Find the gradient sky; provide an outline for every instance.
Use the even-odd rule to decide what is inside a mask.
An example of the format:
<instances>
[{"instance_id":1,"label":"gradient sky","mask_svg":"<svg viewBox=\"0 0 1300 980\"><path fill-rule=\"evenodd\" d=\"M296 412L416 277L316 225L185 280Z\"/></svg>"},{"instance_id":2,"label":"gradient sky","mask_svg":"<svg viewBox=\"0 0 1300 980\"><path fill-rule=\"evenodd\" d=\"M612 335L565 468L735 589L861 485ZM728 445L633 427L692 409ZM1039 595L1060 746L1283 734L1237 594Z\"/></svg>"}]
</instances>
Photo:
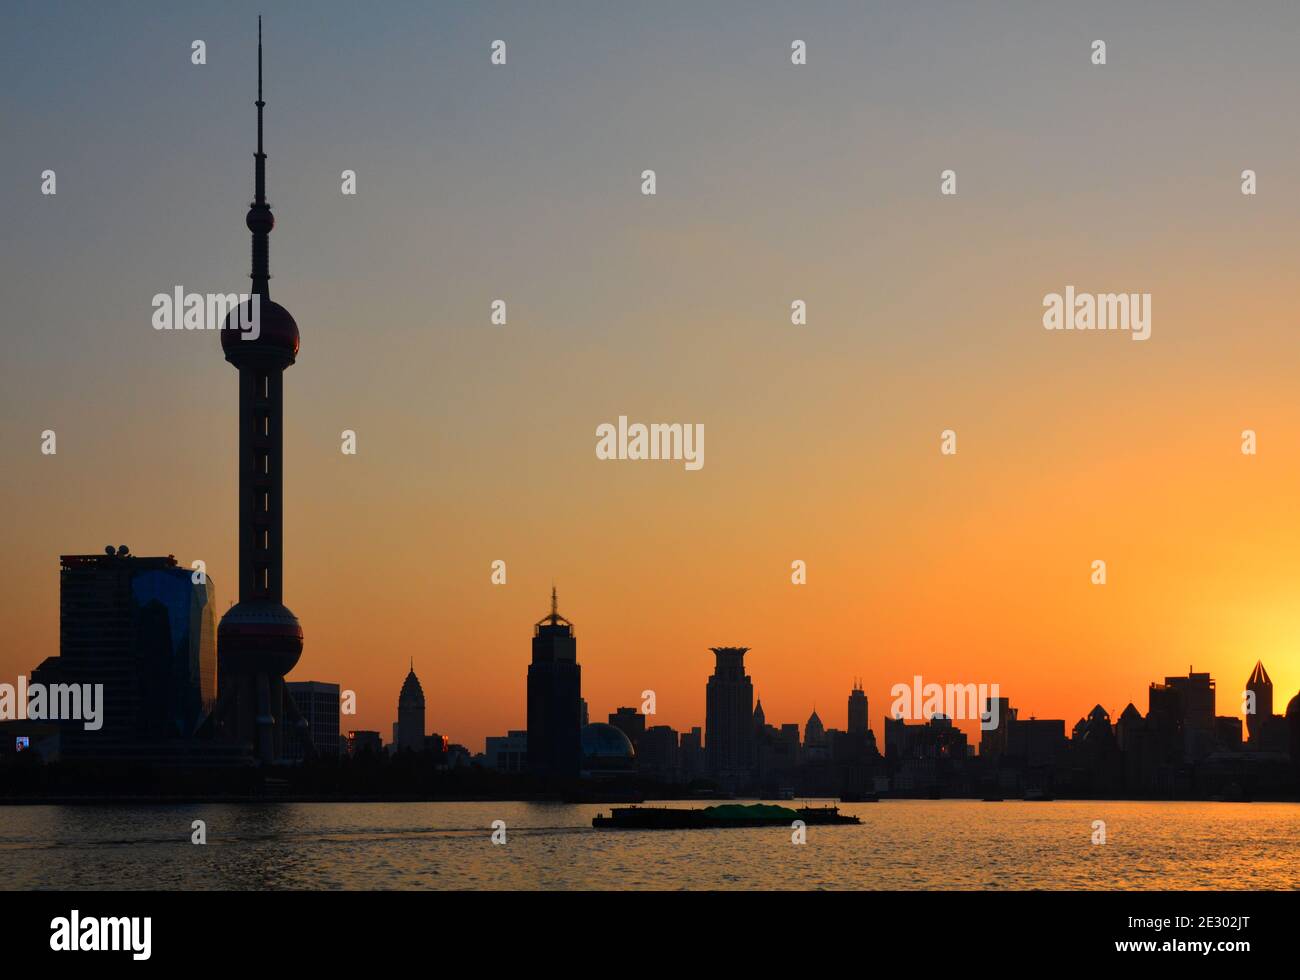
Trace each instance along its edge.
<instances>
[{"instance_id":1,"label":"gradient sky","mask_svg":"<svg viewBox=\"0 0 1300 980\"><path fill-rule=\"evenodd\" d=\"M1300 9L1293 4L1141 3L651 3L260 3L186 11L169 4L6 3L0 50L3 358L0 362L0 497L7 520L0 562L0 680L26 672L58 648L58 556L115 545L207 563L223 611L236 596L236 377L211 333L158 333L149 326L155 292L246 290L253 177L256 13L264 12L272 293L299 321L303 351L286 378L286 602L304 623L305 652L291 679L331 680L358 692L358 716L343 725L389 733L409 657L425 686L429 728L480 751L484 736L522 727L531 624L545 613L552 581L575 628L592 719L656 690L660 724L702 725L711 645L742 644L769 722L805 721L815 705L827 726L843 727L851 679L864 677L876 733L896 681L996 682L1023 714L1077 720L1099 701L1115 717L1130 699L1145 712L1147 684L1194 666L1217 677L1220 714L1240 714L1239 690L1258 657L1275 679L1279 712L1300 685L1300 405L1296 398L1295 230L1300 223L1300 150L1293 127ZM1071 283L1081 290L1151 292L1153 337L1043 331L1042 297ZM618 418L705 424L706 466L596 460L595 427ZM939 172L956 169L959 195L940 197ZM1241 429L1258 430L1259 456L1240 454ZM487 323L494 298L509 302L508 326ZM638 193L642 169L658 171L658 196ZM1240 194L1242 169L1259 172L1259 196ZM809 65L789 64L792 39L808 41ZM794 298L809 303L808 326L789 325ZM58 456L40 455L41 430L57 430ZM1090 562L1107 560L1109 585L1090 585ZM358 172L357 197L339 194L342 169ZM942 429L957 430L957 456L939 455ZM791 560L808 562L808 585L790 585ZM1089 63L1092 39L1107 40L1108 65ZM490 585L492 560L508 562L508 586ZM508 65L488 64L495 38L508 42ZM44 169L58 172L58 196L39 194ZM358 456L338 451L345 428L358 432ZM190 65L193 39L206 40L208 64Z\"/></svg>"}]
</instances>

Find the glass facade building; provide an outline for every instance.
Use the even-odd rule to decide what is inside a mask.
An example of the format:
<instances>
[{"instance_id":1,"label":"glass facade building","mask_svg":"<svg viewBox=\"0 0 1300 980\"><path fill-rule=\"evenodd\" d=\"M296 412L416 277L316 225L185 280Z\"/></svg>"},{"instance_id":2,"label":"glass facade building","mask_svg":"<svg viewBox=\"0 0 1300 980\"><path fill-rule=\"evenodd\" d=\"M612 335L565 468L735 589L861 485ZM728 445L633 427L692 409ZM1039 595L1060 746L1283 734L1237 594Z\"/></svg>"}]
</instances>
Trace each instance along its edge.
<instances>
[{"instance_id":1,"label":"glass facade building","mask_svg":"<svg viewBox=\"0 0 1300 980\"><path fill-rule=\"evenodd\" d=\"M34 684L103 684L102 728L92 731L73 721L62 726L62 754L75 757L140 756L150 745L190 739L216 703L216 661L214 589L210 579L194 582L195 572L178 566L174 557L135 557L123 547L101 555L62 555L60 574L60 656L45 660L32 674Z\"/></svg>"}]
</instances>

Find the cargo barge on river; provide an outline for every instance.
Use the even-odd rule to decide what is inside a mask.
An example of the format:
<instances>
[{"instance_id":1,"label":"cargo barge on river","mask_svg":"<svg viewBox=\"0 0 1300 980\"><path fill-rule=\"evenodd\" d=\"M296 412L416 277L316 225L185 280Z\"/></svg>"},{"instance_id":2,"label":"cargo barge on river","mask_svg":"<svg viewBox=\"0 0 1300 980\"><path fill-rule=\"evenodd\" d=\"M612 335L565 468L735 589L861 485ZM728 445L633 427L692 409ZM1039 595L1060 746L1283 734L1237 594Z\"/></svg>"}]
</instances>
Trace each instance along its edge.
<instances>
[{"instance_id":1,"label":"cargo barge on river","mask_svg":"<svg viewBox=\"0 0 1300 980\"><path fill-rule=\"evenodd\" d=\"M836 806L795 808L760 804L748 805L726 804L704 808L686 808L634 807L612 808L609 816L600 813L592 819L593 828L600 829L662 830L744 827L790 826L796 821L802 821L806 826L821 825L860 824L858 816L841 814Z\"/></svg>"}]
</instances>

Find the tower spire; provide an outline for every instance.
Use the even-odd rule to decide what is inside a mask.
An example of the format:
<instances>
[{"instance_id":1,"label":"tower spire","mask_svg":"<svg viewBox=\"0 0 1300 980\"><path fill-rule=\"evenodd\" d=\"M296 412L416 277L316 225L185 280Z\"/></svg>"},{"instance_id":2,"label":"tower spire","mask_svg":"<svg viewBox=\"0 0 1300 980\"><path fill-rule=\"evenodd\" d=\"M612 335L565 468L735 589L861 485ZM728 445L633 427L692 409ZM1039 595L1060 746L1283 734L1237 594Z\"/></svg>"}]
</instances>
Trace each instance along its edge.
<instances>
[{"instance_id":1,"label":"tower spire","mask_svg":"<svg viewBox=\"0 0 1300 980\"><path fill-rule=\"evenodd\" d=\"M266 181L263 133L263 111L265 104L262 91L262 33L261 16L258 20L258 81L256 106L257 110L257 149L255 155L255 198L246 217L246 224L252 234L252 292L269 299L269 234L275 223L266 199Z\"/></svg>"},{"instance_id":2,"label":"tower spire","mask_svg":"<svg viewBox=\"0 0 1300 980\"><path fill-rule=\"evenodd\" d=\"M551 617L553 620L558 618L558 605L556 588L553 584L552 590Z\"/></svg>"},{"instance_id":3,"label":"tower spire","mask_svg":"<svg viewBox=\"0 0 1300 980\"><path fill-rule=\"evenodd\" d=\"M265 103L263 99L263 60L261 15L258 17L258 76L257 99L255 103L257 111L256 191L255 203L261 204L265 202L265 157L263 141L263 111Z\"/></svg>"}]
</instances>

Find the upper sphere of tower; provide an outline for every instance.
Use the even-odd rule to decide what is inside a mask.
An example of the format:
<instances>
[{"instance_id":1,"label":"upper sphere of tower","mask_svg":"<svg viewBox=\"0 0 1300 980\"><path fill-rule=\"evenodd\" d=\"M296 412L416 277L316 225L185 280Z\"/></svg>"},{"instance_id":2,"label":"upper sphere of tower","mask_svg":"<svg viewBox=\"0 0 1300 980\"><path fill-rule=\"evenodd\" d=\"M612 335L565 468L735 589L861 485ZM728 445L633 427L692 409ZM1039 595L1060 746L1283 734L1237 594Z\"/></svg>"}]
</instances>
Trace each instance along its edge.
<instances>
[{"instance_id":1,"label":"upper sphere of tower","mask_svg":"<svg viewBox=\"0 0 1300 980\"><path fill-rule=\"evenodd\" d=\"M257 234L269 234L275 226L274 216L269 206L253 204L246 215L246 225L250 232Z\"/></svg>"},{"instance_id":2,"label":"upper sphere of tower","mask_svg":"<svg viewBox=\"0 0 1300 980\"><path fill-rule=\"evenodd\" d=\"M220 332L222 349L226 359L237 367L260 362L283 368L294 363L300 347L299 329L292 315L283 307L265 296L256 294L250 300L230 310ZM248 307L256 299L257 315L253 316Z\"/></svg>"}]
</instances>

